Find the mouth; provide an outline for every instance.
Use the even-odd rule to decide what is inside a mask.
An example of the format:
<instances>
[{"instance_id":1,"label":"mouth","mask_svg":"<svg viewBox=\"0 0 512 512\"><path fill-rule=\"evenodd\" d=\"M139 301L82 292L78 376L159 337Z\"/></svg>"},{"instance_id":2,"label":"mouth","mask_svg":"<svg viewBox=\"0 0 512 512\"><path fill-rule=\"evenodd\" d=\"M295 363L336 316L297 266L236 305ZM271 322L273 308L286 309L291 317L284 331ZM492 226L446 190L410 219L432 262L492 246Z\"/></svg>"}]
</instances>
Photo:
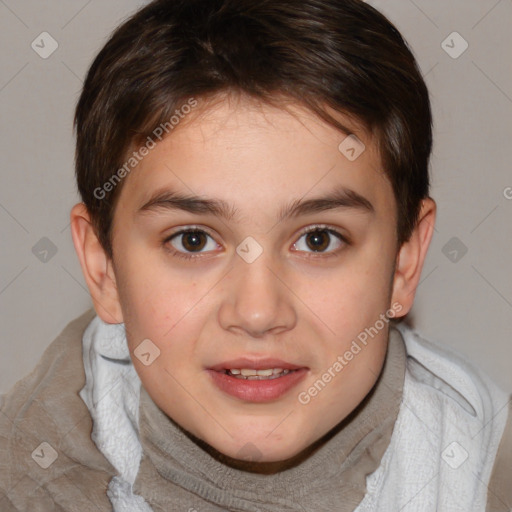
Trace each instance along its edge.
<instances>
[{"instance_id":1,"label":"mouth","mask_svg":"<svg viewBox=\"0 0 512 512\"><path fill-rule=\"evenodd\" d=\"M288 373L298 371L280 368L272 368L259 370L249 369L243 369L229 369L224 371L226 375L228 375L238 379L249 380L271 380L282 377Z\"/></svg>"},{"instance_id":2,"label":"mouth","mask_svg":"<svg viewBox=\"0 0 512 512\"><path fill-rule=\"evenodd\" d=\"M245 401L254 402L269 402L282 397L304 379L308 372L309 368L293 364L277 359L263 359L257 360L245 358L225 362L206 369L216 387L222 392Z\"/></svg>"}]
</instances>

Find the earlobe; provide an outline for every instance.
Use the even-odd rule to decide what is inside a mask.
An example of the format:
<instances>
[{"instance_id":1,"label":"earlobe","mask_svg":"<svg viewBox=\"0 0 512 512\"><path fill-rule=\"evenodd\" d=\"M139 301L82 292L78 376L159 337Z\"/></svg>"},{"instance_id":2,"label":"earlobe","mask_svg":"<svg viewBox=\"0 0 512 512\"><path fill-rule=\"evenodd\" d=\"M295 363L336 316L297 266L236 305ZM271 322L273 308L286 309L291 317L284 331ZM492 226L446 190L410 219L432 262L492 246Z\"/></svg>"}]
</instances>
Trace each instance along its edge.
<instances>
[{"instance_id":1,"label":"earlobe","mask_svg":"<svg viewBox=\"0 0 512 512\"><path fill-rule=\"evenodd\" d=\"M418 222L409 240L403 244L398 253L393 284L392 303L397 302L401 304L403 308L400 316L406 315L412 307L416 290L418 286L426 255L433 235L436 215L436 204L433 199L429 198L423 200Z\"/></svg>"},{"instance_id":2,"label":"earlobe","mask_svg":"<svg viewBox=\"0 0 512 512\"><path fill-rule=\"evenodd\" d=\"M100 244L90 220L90 216L84 204L80 203L73 207L70 214L71 230L74 246L81 265L83 274L91 295L96 313L105 323L121 323L123 320L115 278L111 261Z\"/></svg>"}]
</instances>

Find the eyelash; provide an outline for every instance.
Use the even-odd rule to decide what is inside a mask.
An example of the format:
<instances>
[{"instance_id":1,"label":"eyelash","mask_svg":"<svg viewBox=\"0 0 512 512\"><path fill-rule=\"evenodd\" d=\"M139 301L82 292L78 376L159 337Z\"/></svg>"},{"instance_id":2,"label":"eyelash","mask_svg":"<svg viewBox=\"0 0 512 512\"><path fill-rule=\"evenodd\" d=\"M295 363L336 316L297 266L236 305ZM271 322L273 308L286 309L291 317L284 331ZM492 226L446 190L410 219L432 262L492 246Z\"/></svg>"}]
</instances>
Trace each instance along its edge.
<instances>
[{"instance_id":1,"label":"eyelash","mask_svg":"<svg viewBox=\"0 0 512 512\"><path fill-rule=\"evenodd\" d=\"M162 243L165 247L172 255L189 261L199 257L201 257L202 252L194 253L185 253L168 247L168 243L174 238L187 233L203 233L209 236L213 239L213 237L209 232L202 228L191 226L180 230L165 238ZM345 245L350 245L351 243L349 239L336 230L325 225L319 224L317 225L313 225L303 230L300 234L298 240L308 233L319 231L324 231L335 236ZM310 258L325 258L335 256L343 249L339 247L337 250L324 253L308 253Z\"/></svg>"}]
</instances>

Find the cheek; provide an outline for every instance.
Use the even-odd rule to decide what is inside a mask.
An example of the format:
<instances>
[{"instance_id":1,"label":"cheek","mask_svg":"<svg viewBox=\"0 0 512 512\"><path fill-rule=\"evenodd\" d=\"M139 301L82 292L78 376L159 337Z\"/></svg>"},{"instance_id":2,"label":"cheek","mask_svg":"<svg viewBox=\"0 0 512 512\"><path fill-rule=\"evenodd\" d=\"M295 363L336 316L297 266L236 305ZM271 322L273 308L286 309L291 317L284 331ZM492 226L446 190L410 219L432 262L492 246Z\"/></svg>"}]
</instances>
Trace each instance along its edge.
<instances>
[{"instance_id":1,"label":"cheek","mask_svg":"<svg viewBox=\"0 0 512 512\"><path fill-rule=\"evenodd\" d=\"M368 308L387 309L387 305L390 295L392 279L393 265L393 255L390 247L377 239L375 244L369 245L359 259L349 278L355 283L353 288L357 290L358 295L357 299L363 304L367 304Z\"/></svg>"},{"instance_id":2,"label":"cheek","mask_svg":"<svg viewBox=\"0 0 512 512\"><path fill-rule=\"evenodd\" d=\"M362 264L342 266L339 270L320 280L311 280L303 281L304 285L301 296L305 298L304 302L310 306L312 311L316 312L327 325L333 325L333 330L339 333L345 333L352 328L364 326L368 321L375 321L375 317L387 310L390 290L390 283L391 269L382 262L376 262L366 263L363 260Z\"/></svg>"},{"instance_id":3,"label":"cheek","mask_svg":"<svg viewBox=\"0 0 512 512\"><path fill-rule=\"evenodd\" d=\"M126 325L139 332L139 334L150 333L158 339L165 335L198 301L196 297L198 290L189 277L181 275L178 271L169 267L159 254L150 258L152 251L139 251L133 249L128 251L129 257L124 258L116 270L116 277L118 284L119 297L125 318Z\"/></svg>"},{"instance_id":4,"label":"cheek","mask_svg":"<svg viewBox=\"0 0 512 512\"><path fill-rule=\"evenodd\" d=\"M144 272L136 272L123 289L121 300L125 317L125 323L128 334L128 341L131 352L136 354L135 350L143 340L148 339L158 348L159 356L152 365L151 376L167 371L173 374L182 374L183 366L179 361L189 361L193 360L196 340L201 339L201 329L204 324L207 304L198 297L199 290L195 287L191 286L190 281L185 281L162 276L160 279L144 278Z\"/></svg>"},{"instance_id":5,"label":"cheek","mask_svg":"<svg viewBox=\"0 0 512 512\"><path fill-rule=\"evenodd\" d=\"M321 360L323 365L330 366L335 362L337 356L351 350L352 342L357 339L378 341L367 345L361 345L361 350L353 357L353 361L333 380L349 383L354 379L371 379L371 375L358 375L357 368L359 363L366 367L370 366L378 371L379 365L378 361L382 358L384 344L380 342L381 332L387 332L382 327L381 315L389 309L390 283L391 267L382 260L377 262L374 257L371 263L363 259L355 264L340 268L336 275L322 281L304 301L315 314L314 321L325 336L325 352ZM375 340L368 334L370 328L375 329L376 321L379 334ZM353 352L359 351L356 346Z\"/></svg>"}]
</instances>

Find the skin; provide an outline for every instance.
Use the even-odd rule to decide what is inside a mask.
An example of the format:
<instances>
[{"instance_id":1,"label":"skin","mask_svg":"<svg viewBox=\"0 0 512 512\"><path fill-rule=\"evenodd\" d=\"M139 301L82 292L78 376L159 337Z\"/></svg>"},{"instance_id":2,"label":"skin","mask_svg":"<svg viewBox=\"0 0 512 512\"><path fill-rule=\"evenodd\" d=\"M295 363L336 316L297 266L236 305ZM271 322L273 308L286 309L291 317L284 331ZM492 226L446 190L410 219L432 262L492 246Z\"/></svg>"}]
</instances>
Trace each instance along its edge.
<instances>
[{"instance_id":1,"label":"skin","mask_svg":"<svg viewBox=\"0 0 512 512\"><path fill-rule=\"evenodd\" d=\"M436 207L432 199L423 200L420 217L412 237L397 252L396 205L391 185L381 172L381 161L374 141L346 116L336 115L366 145L366 150L352 163L337 148L346 136L299 105L292 103L288 111L250 100L226 98L184 121L140 162L125 180L113 220L113 261L108 258L95 235L86 207L80 202L71 211L72 238L98 315L107 323L125 323L132 361L145 389L160 408L207 449L238 467L269 474L305 457L320 445L327 434L355 409L373 387L382 368L387 348L388 324L307 406L298 402L298 393L308 389L350 346L359 333L376 322L393 304L399 304L401 317L410 310L433 231ZM295 388L272 403L252 403L226 395L214 385L205 369L221 362L243 356L274 357L309 368L306 378ZM163 208L137 212L155 191L166 188L207 198L224 199L236 210L230 219ZM351 207L314 212L278 221L279 211L294 200L322 197L341 185L356 192L373 204L373 212ZM173 255L172 251L192 254L183 235L165 242L177 230L194 226L206 231L195 258L188 260ZM348 238L348 244L324 232L318 251L303 230L316 224L326 225ZM235 250L247 236L254 238L264 251L253 263L246 263ZM150 339L161 353L148 367L132 354L143 339ZM246 465L238 454L249 443L258 448L258 463Z\"/></svg>"}]
</instances>

